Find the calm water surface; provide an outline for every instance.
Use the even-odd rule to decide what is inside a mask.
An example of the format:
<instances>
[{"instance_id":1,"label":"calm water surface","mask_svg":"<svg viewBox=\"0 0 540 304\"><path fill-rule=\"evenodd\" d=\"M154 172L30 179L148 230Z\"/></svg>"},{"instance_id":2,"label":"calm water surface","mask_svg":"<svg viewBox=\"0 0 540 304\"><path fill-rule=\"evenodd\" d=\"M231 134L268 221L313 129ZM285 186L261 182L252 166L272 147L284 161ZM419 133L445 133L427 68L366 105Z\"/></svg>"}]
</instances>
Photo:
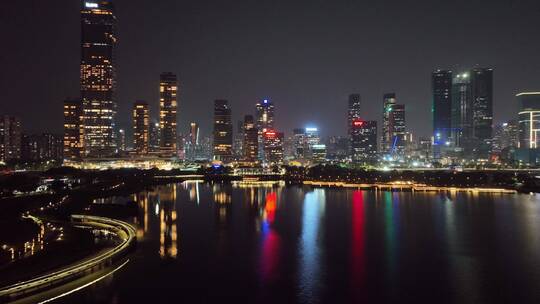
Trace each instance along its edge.
<instances>
[{"instance_id":1,"label":"calm water surface","mask_svg":"<svg viewBox=\"0 0 540 304\"><path fill-rule=\"evenodd\" d=\"M61 301L65 303L214 303L218 302L251 303L540 303L540 196L494 194L383 192L289 186L251 186L239 184L212 184L190 182L159 187L127 198L113 198L100 203L120 203L134 199L140 206L140 216L125 219L138 226L139 245L127 266L105 280Z\"/></svg>"}]
</instances>

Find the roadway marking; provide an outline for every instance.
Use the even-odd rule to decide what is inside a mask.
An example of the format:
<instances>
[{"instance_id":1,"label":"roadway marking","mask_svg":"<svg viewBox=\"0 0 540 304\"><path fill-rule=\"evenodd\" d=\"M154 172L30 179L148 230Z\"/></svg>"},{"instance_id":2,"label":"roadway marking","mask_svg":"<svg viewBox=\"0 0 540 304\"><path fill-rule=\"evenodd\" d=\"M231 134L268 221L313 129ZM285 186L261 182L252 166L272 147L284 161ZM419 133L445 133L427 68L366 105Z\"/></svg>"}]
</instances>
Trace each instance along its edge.
<instances>
[{"instance_id":1,"label":"roadway marking","mask_svg":"<svg viewBox=\"0 0 540 304\"><path fill-rule=\"evenodd\" d=\"M59 295L43 301L37 303L40 304L47 303L69 295L85 288L99 282L100 281L111 275L125 266L130 260L129 259L110 272L90 282L71 290L63 293Z\"/></svg>"}]
</instances>

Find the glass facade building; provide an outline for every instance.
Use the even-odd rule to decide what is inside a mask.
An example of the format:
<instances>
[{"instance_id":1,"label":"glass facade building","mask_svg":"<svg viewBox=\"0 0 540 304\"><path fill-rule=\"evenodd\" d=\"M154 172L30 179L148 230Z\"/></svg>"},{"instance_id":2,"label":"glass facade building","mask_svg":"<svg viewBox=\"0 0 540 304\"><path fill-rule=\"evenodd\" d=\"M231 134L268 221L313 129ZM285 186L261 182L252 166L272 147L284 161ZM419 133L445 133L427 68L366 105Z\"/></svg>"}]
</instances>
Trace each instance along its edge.
<instances>
[{"instance_id":1,"label":"glass facade building","mask_svg":"<svg viewBox=\"0 0 540 304\"><path fill-rule=\"evenodd\" d=\"M81 11L81 49L80 78L81 96L84 114L83 122L84 128L84 156L93 157L105 157L110 156L116 152L115 125L116 104L115 99L116 76L114 54L117 41L115 30L116 22L113 4L109 1L83 1Z\"/></svg>"}]
</instances>

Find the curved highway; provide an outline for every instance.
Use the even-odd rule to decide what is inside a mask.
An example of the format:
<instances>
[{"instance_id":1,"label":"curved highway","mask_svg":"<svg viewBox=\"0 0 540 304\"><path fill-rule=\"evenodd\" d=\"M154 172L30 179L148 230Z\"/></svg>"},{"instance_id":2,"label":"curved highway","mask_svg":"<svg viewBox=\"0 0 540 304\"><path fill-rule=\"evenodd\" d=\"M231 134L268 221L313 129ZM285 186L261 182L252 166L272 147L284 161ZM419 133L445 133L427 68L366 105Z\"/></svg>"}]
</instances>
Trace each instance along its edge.
<instances>
[{"instance_id":1,"label":"curved highway","mask_svg":"<svg viewBox=\"0 0 540 304\"><path fill-rule=\"evenodd\" d=\"M73 281L102 268L111 265L132 247L136 240L136 230L129 224L118 220L107 218L94 216L80 215L72 215L72 220L78 223L82 226L108 230L117 235L121 241L119 245L98 255L81 261L77 263L45 275L39 276L30 280L14 284L0 289L0 302L15 300L54 288Z\"/></svg>"}]
</instances>

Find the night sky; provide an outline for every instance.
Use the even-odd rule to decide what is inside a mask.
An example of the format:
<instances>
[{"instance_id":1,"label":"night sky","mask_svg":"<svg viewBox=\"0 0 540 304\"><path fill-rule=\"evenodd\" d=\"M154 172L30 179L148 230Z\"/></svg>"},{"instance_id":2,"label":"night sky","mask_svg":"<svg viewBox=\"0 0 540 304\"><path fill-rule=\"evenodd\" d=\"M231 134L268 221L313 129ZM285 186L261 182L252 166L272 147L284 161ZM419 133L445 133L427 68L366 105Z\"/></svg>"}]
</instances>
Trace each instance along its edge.
<instances>
[{"instance_id":1,"label":"night sky","mask_svg":"<svg viewBox=\"0 0 540 304\"><path fill-rule=\"evenodd\" d=\"M211 130L213 100L224 98L231 102L234 122L247 113L252 114L258 98L269 98L275 103L277 128L289 133L297 126L318 126L324 135L345 135L347 96L355 91L361 94L366 119L380 119L382 108L382 94L395 91L399 102L406 104L407 127L416 135L429 135L431 131L430 72L437 68L449 68L456 71L477 65L494 68L494 110L496 123L516 116L515 92L540 89L540 1L479 1L469 0L391 1L387 0L355 1L275 1L255 0L249 1L115 0L118 20L117 77L118 124L131 132L130 111L133 102L138 99L149 101L154 119L157 115L159 74L163 71L176 72L180 78L179 119L180 131L186 132L190 121L201 122L201 132L208 135ZM2 68L0 83L0 113L20 116L26 132L62 131L62 102L65 97L79 97L80 19L78 0L3 1L0 11L0 64Z\"/></svg>"}]
</instances>

